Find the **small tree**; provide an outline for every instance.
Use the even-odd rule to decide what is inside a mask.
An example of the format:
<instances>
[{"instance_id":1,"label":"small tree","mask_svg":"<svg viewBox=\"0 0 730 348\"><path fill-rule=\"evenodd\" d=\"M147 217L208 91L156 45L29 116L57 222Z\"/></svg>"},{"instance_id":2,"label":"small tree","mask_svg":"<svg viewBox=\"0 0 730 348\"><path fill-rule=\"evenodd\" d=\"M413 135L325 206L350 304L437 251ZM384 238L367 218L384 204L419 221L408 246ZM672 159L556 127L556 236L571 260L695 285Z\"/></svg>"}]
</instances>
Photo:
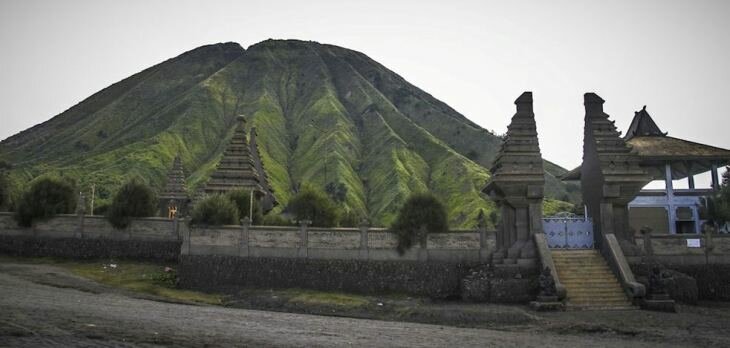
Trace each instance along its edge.
<instances>
[{"instance_id":1,"label":"small tree","mask_svg":"<svg viewBox=\"0 0 730 348\"><path fill-rule=\"evenodd\" d=\"M250 215L250 205L251 199L249 191L241 190L235 190L227 193L226 196L229 199L235 204L238 210L238 216L242 218ZM254 198L253 203L253 216L251 219L253 224L258 225L262 223L263 217L263 213L258 200Z\"/></svg>"},{"instance_id":2,"label":"small tree","mask_svg":"<svg viewBox=\"0 0 730 348\"><path fill-rule=\"evenodd\" d=\"M418 236L424 241L427 233L448 232L448 222L446 210L434 195L430 193L414 193L409 197L401 208L394 222L391 226L391 230L397 235L398 242L397 249L398 253L402 255L407 250L412 247Z\"/></svg>"},{"instance_id":3,"label":"small tree","mask_svg":"<svg viewBox=\"0 0 730 348\"><path fill-rule=\"evenodd\" d=\"M107 218L114 227L118 229L124 229L130 225L133 217L146 217L155 216L157 200L153 191L143 182L139 179L132 179L122 186L114 197L108 209Z\"/></svg>"},{"instance_id":4,"label":"small tree","mask_svg":"<svg viewBox=\"0 0 730 348\"><path fill-rule=\"evenodd\" d=\"M295 225L292 221L285 218L280 215L271 213L264 216L261 224L265 226L291 226Z\"/></svg>"},{"instance_id":5,"label":"small tree","mask_svg":"<svg viewBox=\"0 0 730 348\"><path fill-rule=\"evenodd\" d=\"M301 189L289 202L286 209L298 220L308 220L312 221L312 226L323 227L331 227L336 226L339 220L339 213L337 208L324 192L320 191L309 185L302 185Z\"/></svg>"},{"instance_id":6,"label":"small tree","mask_svg":"<svg viewBox=\"0 0 730 348\"><path fill-rule=\"evenodd\" d=\"M325 191L331 199L332 199L336 202L341 203L346 200L347 192L347 186L340 182L329 182L325 187Z\"/></svg>"},{"instance_id":7,"label":"small tree","mask_svg":"<svg viewBox=\"0 0 730 348\"><path fill-rule=\"evenodd\" d=\"M723 179L720 188L705 200L702 209L703 217L717 230L728 222L730 222L730 167L726 167L727 171L723 175Z\"/></svg>"},{"instance_id":8,"label":"small tree","mask_svg":"<svg viewBox=\"0 0 730 348\"><path fill-rule=\"evenodd\" d=\"M0 212L8 209L10 205L10 182L7 174L0 169Z\"/></svg>"},{"instance_id":9,"label":"small tree","mask_svg":"<svg viewBox=\"0 0 730 348\"><path fill-rule=\"evenodd\" d=\"M190 223L192 225L210 225L215 226L239 224L239 215L238 208L231 199L223 195L214 195L208 197L196 204L193 210Z\"/></svg>"},{"instance_id":10,"label":"small tree","mask_svg":"<svg viewBox=\"0 0 730 348\"><path fill-rule=\"evenodd\" d=\"M77 202L77 195L74 184L69 181L51 177L44 177L34 182L31 186L29 190L24 193L17 205L15 218L20 226L31 227L34 221L41 221L46 220L57 214L71 213L75 210Z\"/></svg>"}]
</instances>

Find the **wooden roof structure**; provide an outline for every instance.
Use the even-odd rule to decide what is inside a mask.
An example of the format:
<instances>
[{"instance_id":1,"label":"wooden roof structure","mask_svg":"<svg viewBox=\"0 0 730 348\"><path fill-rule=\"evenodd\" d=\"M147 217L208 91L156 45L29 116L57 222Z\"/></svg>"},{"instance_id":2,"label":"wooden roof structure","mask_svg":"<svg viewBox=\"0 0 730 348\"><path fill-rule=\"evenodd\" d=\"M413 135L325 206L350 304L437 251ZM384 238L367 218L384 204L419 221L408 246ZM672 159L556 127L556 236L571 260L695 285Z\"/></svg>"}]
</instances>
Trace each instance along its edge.
<instances>
[{"instance_id":1,"label":"wooden roof structure","mask_svg":"<svg viewBox=\"0 0 730 348\"><path fill-rule=\"evenodd\" d=\"M636 112L634 117L624 138L626 142L639 157L641 161L641 166L647 168L651 176L656 180L665 178L664 166L667 162L671 163L673 179L681 179L711 170L712 166L722 166L730 163L730 150L668 136L668 133L662 131L646 110L645 105L641 111ZM562 176L561 179L565 181L580 180L581 167L577 167Z\"/></svg>"}]
</instances>

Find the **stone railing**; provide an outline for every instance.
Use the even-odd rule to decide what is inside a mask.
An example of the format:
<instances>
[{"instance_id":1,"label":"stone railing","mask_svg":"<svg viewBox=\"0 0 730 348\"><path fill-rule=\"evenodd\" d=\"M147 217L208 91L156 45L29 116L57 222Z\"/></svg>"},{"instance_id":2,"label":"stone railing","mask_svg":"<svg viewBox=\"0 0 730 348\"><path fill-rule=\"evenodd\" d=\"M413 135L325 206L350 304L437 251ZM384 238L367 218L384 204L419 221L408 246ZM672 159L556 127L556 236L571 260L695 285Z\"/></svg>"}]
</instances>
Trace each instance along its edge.
<instances>
[{"instance_id":1,"label":"stone railing","mask_svg":"<svg viewBox=\"0 0 730 348\"><path fill-rule=\"evenodd\" d=\"M567 294L567 291L565 287L561 282L554 263L550 249L548 245L547 238L544 233L536 233L534 236L536 247L540 258L540 262L542 267L549 267L552 276L554 280L557 295L559 300L561 300L565 298Z\"/></svg>"},{"instance_id":2,"label":"stone railing","mask_svg":"<svg viewBox=\"0 0 730 348\"><path fill-rule=\"evenodd\" d=\"M600 248L601 253L620 282L624 290L633 301L642 298L646 295L646 290L644 285L636 281L632 270L629 265L628 261L624 254L618 241L615 235L611 233L603 235L603 241Z\"/></svg>"},{"instance_id":3,"label":"stone railing","mask_svg":"<svg viewBox=\"0 0 730 348\"><path fill-rule=\"evenodd\" d=\"M432 233L427 235L426 245L416 245L401 256L395 250L397 243L396 236L386 229L366 226L355 228L326 228L310 227L307 221L295 227L253 226L243 220L241 225L231 226L209 227L194 226L182 228L182 255L211 255L249 257L275 257L321 259L397 260L467 262L486 262L494 249L495 241L493 231L479 230L453 230L447 233Z\"/></svg>"}]
</instances>

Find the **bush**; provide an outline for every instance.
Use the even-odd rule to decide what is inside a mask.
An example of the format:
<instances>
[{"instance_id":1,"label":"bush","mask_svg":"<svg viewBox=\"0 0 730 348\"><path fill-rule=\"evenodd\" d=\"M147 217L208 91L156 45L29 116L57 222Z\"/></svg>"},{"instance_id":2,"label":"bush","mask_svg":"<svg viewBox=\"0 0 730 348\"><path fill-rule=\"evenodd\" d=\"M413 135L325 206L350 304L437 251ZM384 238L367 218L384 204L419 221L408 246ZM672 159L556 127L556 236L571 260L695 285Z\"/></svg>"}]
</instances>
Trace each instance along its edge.
<instances>
[{"instance_id":1,"label":"bush","mask_svg":"<svg viewBox=\"0 0 730 348\"><path fill-rule=\"evenodd\" d=\"M75 185L69 181L56 178L45 177L36 181L31 185L30 189L23 194L16 208L16 213L15 218L20 226L31 227L34 221L41 221L46 220L57 214L73 213L77 204L77 196Z\"/></svg>"},{"instance_id":2,"label":"bush","mask_svg":"<svg viewBox=\"0 0 730 348\"><path fill-rule=\"evenodd\" d=\"M426 238L420 231L427 233L448 232L448 222L446 210L443 205L439 202L435 196L429 193L414 193L409 197L401 208L391 228L398 238L397 252L402 255L407 250L412 247L417 237Z\"/></svg>"},{"instance_id":3,"label":"bush","mask_svg":"<svg viewBox=\"0 0 730 348\"><path fill-rule=\"evenodd\" d=\"M339 216L342 216L340 217L339 226L344 227L358 227L358 226L362 220L360 216L356 213L352 211L347 211Z\"/></svg>"},{"instance_id":4,"label":"bush","mask_svg":"<svg viewBox=\"0 0 730 348\"><path fill-rule=\"evenodd\" d=\"M221 195L214 195L208 197L196 204L193 210L190 223L192 225L212 225L214 226L239 224L239 214L238 209L234 203L228 197Z\"/></svg>"},{"instance_id":5,"label":"bush","mask_svg":"<svg viewBox=\"0 0 730 348\"><path fill-rule=\"evenodd\" d=\"M155 215L157 208L157 200L153 191L144 183L140 180L136 179L132 179L121 187L114 197L108 209L107 218L114 228L123 229L130 225L133 217L147 217Z\"/></svg>"},{"instance_id":6,"label":"bush","mask_svg":"<svg viewBox=\"0 0 730 348\"><path fill-rule=\"evenodd\" d=\"M701 217L716 228L724 225L725 223L730 222L730 166L728 169L723 175L723 179L720 188L704 200L700 210Z\"/></svg>"},{"instance_id":7,"label":"bush","mask_svg":"<svg viewBox=\"0 0 730 348\"><path fill-rule=\"evenodd\" d=\"M285 218L280 215L276 214L269 214L264 216L263 217L262 222L261 224L265 226L291 226L296 225L290 220Z\"/></svg>"},{"instance_id":8,"label":"bush","mask_svg":"<svg viewBox=\"0 0 730 348\"><path fill-rule=\"evenodd\" d=\"M288 202L287 210L293 214L298 221L304 220L308 220L312 221L312 226L321 227L332 227L337 225L339 218L339 213L337 208L324 192L320 191L309 185L303 185L299 192Z\"/></svg>"},{"instance_id":9,"label":"bush","mask_svg":"<svg viewBox=\"0 0 730 348\"><path fill-rule=\"evenodd\" d=\"M0 211L4 211L9 209L10 204L10 183L6 173L0 172Z\"/></svg>"},{"instance_id":10,"label":"bush","mask_svg":"<svg viewBox=\"0 0 730 348\"><path fill-rule=\"evenodd\" d=\"M96 206L95 206L93 211L94 215L100 216L105 215L109 212L110 206L110 204L108 203L103 203Z\"/></svg>"},{"instance_id":11,"label":"bush","mask_svg":"<svg viewBox=\"0 0 730 348\"><path fill-rule=\"evenodd\" d=\"M226 196L229 199L235 204L238 210L238 216L242 218L250 215L250 192L243 190L235 190L227 193ZM257 225L261 225L263 218L263 213L258 200L254 198L252 224Z\"/></svg>"}]
</instances>

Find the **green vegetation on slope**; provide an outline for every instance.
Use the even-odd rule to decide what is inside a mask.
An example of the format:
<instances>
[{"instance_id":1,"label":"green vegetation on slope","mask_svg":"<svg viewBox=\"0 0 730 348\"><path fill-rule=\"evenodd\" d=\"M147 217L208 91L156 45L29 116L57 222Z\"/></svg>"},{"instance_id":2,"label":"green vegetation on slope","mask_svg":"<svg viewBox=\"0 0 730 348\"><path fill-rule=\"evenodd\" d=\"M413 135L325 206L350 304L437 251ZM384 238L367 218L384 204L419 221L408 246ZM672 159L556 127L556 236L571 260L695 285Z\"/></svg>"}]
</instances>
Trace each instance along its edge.
<instances>
[{"instance_id":1,"label":"green vegetation on slope","mask_svg":"<svg viewBox=\"0 0 730 348\"><path fill-rule=\"evenodd\" d=\"M312 184L323 190L329 183L343 183L346 195L340 204L349 217L368 217L375 225L387 225L408 196L414 192L431 191L446 205L449 221L453 227L474 227L479 210L494 211L494 204L480 192L489 177L488 168L499 147L499 138L471 122L463 116L363 54L338 47L310 42L268 40L245 49L233 43L204 46L157 65L107 88L45 123L0 142L0 158L14 165L9 180L19 187L38 175L52 173L77 178L82 189L97 185L97 205L107 204L116 190L131 174L143 177L158 191L163 187L166 173L176 154L180 153L186 172L191 195L208 180L231 136L235 117L243 113L249 120L247 127L256 127L261 156L273 189L280 203L273 213L280 214L300 184ZM547 193L550 198L575 201L575 190L570 192L554 178L565 170L546 162Z\"/></svg>"}]
</instances>

